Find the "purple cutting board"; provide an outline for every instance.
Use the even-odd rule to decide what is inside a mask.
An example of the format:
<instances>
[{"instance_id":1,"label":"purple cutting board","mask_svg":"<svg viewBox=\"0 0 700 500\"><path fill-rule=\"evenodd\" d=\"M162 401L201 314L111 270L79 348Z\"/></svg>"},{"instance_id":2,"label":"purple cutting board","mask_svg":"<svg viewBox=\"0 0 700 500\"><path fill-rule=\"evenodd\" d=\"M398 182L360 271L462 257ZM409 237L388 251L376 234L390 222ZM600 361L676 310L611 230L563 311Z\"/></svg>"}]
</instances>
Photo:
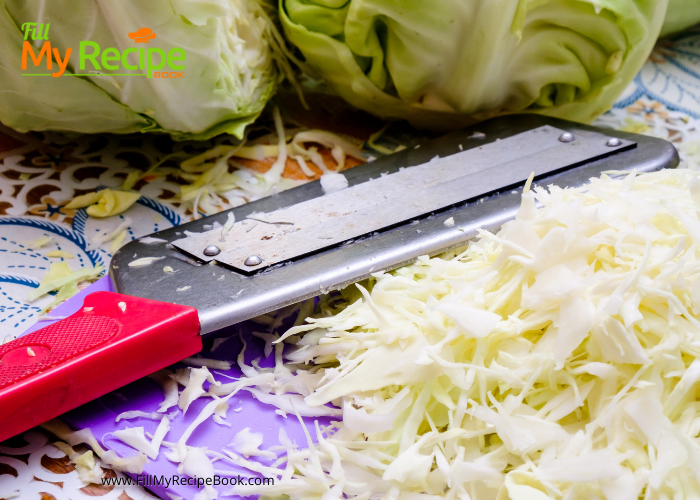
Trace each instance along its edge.
<instances>
[{"instance_id":1,"label":"purple cutting board","mask_svg":"<svg viewBox=\"0 0 700 500\"><path fill-rule=\"evenodd\" d=\"M131 427L144 427L145 431L153 434L159 422L151 419L139 418L115 422L115 417L122 412L136 410L155 413L163 399L163 395L157 383L149 378L143 378L120 389L94 400L63 415L63 419L76 429L90 428L99 442L123 456L136 455L136 451L110 435L116 430ZM237 432L246 427L265 436L260 449L264 450L279 445L279 429L283 427L291 440L301 449L306 448L307 444L302 426L294 415L289 415L285 418L275 413L275 407L259 402L248 391L242 390L228 401L230 405L226 420L232 427L216 424L210 417L197 428L188 441L188 445L202 447L221 452L233 439ZM246 364L250 365L252 360L260 356L260 367L274 366L274 353L268 358L263 357L264 341L252 336L252 332L264 328L251 322L245 322L224 329L204 339L205 349L201 352L204 357L229 361L236 359L242 347L239 334L247 341ZM208 402L212 399L205 396L193 402L185 415L180 412L171 422L170 432L165 437L166 441L176 441ZM68 316L80 308L86 295L95 291L113 291L108 277L104 277L52 311L50 315L56 317ZM149 460L143 470L143 474L169 477L177 474L177 464L165 459L167 448L163 447L156 461ZM165 500L171 500L167 493L192 500L199 490L194 486L172 485L167 489L163 486L148 486L149 490ZM211 369L216 380L226 384L235 381L223 375L236 378L243 375L236 364L226 371ZM215 470L223 470L244 477L260 477L250 471L218 460L214 465ZM315 437L314 420L318 420L320 426L328 425L333 418L304 418L305 423L311 435ZM212 353L207 352L213 338L229 337ZM46 320L30 327L23 335L52 324ZM273 461L260 457L250 457L268 466ZM220 495L231 486L218 486ZM185 365L174 365L169 369L174 369ZM241 498L236 496L228 496L224 498Z\"/></svg>"}]
</instances>

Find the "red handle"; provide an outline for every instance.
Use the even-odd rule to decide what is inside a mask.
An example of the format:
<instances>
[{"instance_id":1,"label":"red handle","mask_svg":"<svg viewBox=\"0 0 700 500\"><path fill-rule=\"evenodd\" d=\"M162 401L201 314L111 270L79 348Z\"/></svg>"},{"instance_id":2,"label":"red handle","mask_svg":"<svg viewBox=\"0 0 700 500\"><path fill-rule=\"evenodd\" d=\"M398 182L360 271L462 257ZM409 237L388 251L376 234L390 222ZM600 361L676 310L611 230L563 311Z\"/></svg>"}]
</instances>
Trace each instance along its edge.
<instances>
[{"instance_id":1,"label":"red handle","mask_svg":"<svg viewBox=\"0 0 700 500\"><path fill-rule=\"evenodd\" d=\"M202 347L197 310L190 307L138 298L110 292L96 292L87 296L82 309L69 317L1 346L0 351L0 441L33 427L100 396L200 351Z\"/></svg>"}]
</instances>

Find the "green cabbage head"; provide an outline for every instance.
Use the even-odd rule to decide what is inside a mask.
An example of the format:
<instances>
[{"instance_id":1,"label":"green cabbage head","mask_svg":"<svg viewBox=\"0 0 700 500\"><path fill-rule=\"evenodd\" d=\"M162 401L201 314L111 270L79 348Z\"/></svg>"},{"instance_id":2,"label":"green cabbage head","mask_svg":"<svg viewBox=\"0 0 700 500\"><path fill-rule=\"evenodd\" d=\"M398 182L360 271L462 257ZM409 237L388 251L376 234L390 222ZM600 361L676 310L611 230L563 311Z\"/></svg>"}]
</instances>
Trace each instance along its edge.
<instances>
[{"instance_id":1,"label":"green cabbage head","mask_svg":"<svg viewBox=\"0 0 700 500\"><path fill-rule=\"evenodd\" d=\"M661 32L661 36L672 34L686 29L700 22L700 0L669 0L668 7Z\"/></svg>"},{"instance_id":2,"label":"green cabbage head","mask_svg":"<svg viewBox=\"0 0 700 500\"><path fill-rule=\"evenodd\" d=\"M280 74L280 56L274 36L274 27L262 0L0 0L0 122L19 131L44 130L129 133L141 131L164 131L179 139L204 139L224 132L241 136L246 126L255 120L275 90ZM183 78L167 79L128 75L123 68L111 72L102 67L100 75L88 60L83 70L79 68L78 50L81 41L97 42L102 51L113 47L121 53L130 48L159 48L166 51L179 47L186 53ZM29 22L49 23L48 39L62 57L70 46L72 51L65 76L23 76L22 73L42 73L46 60L41 61L42 67L35 67L28 57L28 70L21 71L22 48L24 40L22 25ZM128 36L143 29L154 32L155 38L140 42ZM138 63L137 53L126 56L132 67ZM43 41L34 42L36 55Z\"/></svg>"},{"instance_id":3,"label":"green cabbage head","mask_svg":"<svg viewBox=\"0 0 700 500\"><path fill-rule=\"evenodd\" d=\"M443 128L509 112L532 111L585 122L606 111L643 65L658 36L668 0L280 0L280 17L286 36L302 53L310 67L351 104L382 117L404 118L420 126Z\"/></svg>"}]
</instances>

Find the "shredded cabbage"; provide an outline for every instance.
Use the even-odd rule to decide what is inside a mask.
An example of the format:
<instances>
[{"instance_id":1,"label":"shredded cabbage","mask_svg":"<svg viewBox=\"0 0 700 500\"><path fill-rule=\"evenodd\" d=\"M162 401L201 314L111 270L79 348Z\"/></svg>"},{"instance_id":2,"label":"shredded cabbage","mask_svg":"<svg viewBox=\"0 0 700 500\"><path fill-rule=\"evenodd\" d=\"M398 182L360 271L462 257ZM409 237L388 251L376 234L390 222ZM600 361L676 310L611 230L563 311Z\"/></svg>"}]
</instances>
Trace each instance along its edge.
<instances>
[{"instance_id":1,"label":"shredded cabbage","mask_svg":"<svg viewBox=\"0 0 700 500\"><path fill-rule=\"evenodd\" d=\"M87 207L87 213L91 216L101 218L117 215L125 211L140 198L140 194L136 192L105 189L103 190L78 196L71 201L66 207L68 209L77 209Z\"/></svg>"},{"instance_id":2,"label":"shredded cabbage","mask_svg":"<svg viewBox=\"0 0 700 500\"><path fill-rule=\"evenodd\" d=\"M69 281L69 282L60 287L53 300L39 312L44 315L45 313L64 301L75 295L79 292L79 289L76 281Z\"/></svg>"},{"instance_id":3,"label":"shredded cabbage","mask_svg":"<svg viewBox=\"0 0 700 500\"><path fill-rule=\"evenodd\" d=\"M166 258L163 256L158 257L145 257L137 259L133 261L129 262L128 267L143 267L149 265L154 262Z\"/></svg>"},{"instance_id":4,"label":"shredded cabbage","mask_svg":"<svg viewBox=\"0 0 700 500\"><path fill-rule=\"evenodd\" d=\"M50 243L53 239L53 236L45 235L35 240L26 242L25 243L25 247L30 250L35 250L40 248Z\"/></svg>"},{"instance_id":5,"label":"shredded cabbage","mask_svg":"<svg viewBox=\"0 0 700 500\"><path fill-rule=\"evenodd\" d=\"M60 250L54 250L47 253L46 256L52 258L70 259L74 258L74 256L68 252Z\"/></svg>"},{"instance_id":6,"label":"shredded cabbage","mask_svg":"<svg viewBox=\"0 0 700 500\"><path fill-rule=\"evenodd\" d=\"M49 270L41 282L39 287L31 290L28 294L28 300L33 301L51 291L56 290L67 285L71 286L78 282L93 279L97 277L104 270L103 266L88 267L82 268L76 271L72 271L66 262L64 261L59 263L52 263ZM77 284L72 292L77 293ZM68 295L62 299L62 301L72 296Z\"/></svg>"},{"instance_id":7,"label":"shredded cabbage","mask_svg":"<svg viewBox=\"0 0 700 500\"><path fill-rule=\"evenodd\" d=\"M164 401L161 403L157 412L161 413L178 404L178 382L171 377L172 373L170 370L161 370L150 375L149 378L150 378L159 384L164 395Z\"/></svg>"},{"instance_id":8,"label":"shredded cabbage","mask_svg":"<svg viewBox=\"0 0 700 500\"><path fill-rule=\"evenodd\" d=\"M334 172L327 172L321 177L320 181L324 194L328 194L344 189L348 187L348 182L346 178L342 173Z\"/></svg>"},{"instance_id":9,"label":"shredded cabbage","mask_svg":"<svg viewBox=\"0 0 700 500\"><path fill-rule=\"evenodd\" d=\"M70 444L59 441L53 444L68 456L70 462L74 464L79 476L80 480L87 484L92 483L98 483L104 476L104 472L99 465L96 464L92 449L82 453L76 452Z\"/></svg>"},{"instance_id":10,"label":"shredded cabbage","mask_svg":"<svg viewBox=\"0 0 700 500\"><path fill-rule=\"evenodd\" d=\"M235 222L235 217L232 211L227 214L227 220L221 230L221 233L219 241L224 242L226 241L226 236L229 232L233 226Z\"/></svg>"},{"instance_id":11,"label":"shredded cabbage","mask_svg":"<svg viewBox=\"0 0 700 500\"><path fill-rule=\"evenodd\" d=\"M168 417L163 415L159 424L151 441L147 441L143 427L131 427L114 431L113 436L136 450L143 453L148 457L154 460L157 458L161 444L163 439L170 429L170 421Z\"/></svg>"},{"instance_id":12,"label":"shredded cabbage","mask_svg":"<svg viewBox=\"0 0 700 500\"><path fill-rule=\"evenodd\" d=\"M101 245L108 242L112 241L118 238L132 223L132 221L129 217L125 217L119 224L117 227L108 233L104 233L100 234L93 238L92 242L97 245ZM88 196L87 194L82 196Z\"/></svg>"},{"instance_id":13,"label":"shredded cabbage","mask_svg":"<svg viewBox=\"0 0 700 500\"><path fill-rule=\"evenodd\" d=\"M316 431L317 444L306 454L288 448L274 486L235 486L227 495L287 496L291 499L389 498L394 499L441 498L483 500L694 498L700 494L700 401L697 396L700 369L700 221L693 193L700 174L687 170L666 170L649 174L604 175L581 189L526 188L518 215L496 234L485 231L465 249L435 258L422 257L414 264L389 273L378 273L367 283L324 298L306 325L296 326L275 342L289 342L286 370L275 369L275 387L282 385L286 394L255 389L271 396L300 397L309 408L342 407L343 421Z\"/></svg>"},{"instance_id":14,"label":"shredded cabbage","mask_svg":"<svg viewBox=\"0 0 700 500\"><path fill-rule=\"evenodd\" d=\"M160 420L163 415L157 412L152 412L150 413L137 410L121 412L115 419L115 422L118 422L123 419L129 420L135 418L145 418L155 420Z\"/></svg>"},{"instance_id":15,"label":"shredded cabbage","mask_svg":"<svg viewBox=\"0 0 700 500\"><path fill-rule=\"evenodd\" d=\"M127 235L127 231L128 230L124 229L114 238L110 244L109 250L112 255L122 246L125 239Z\"/></svg>"},{"instance_id":16,"label":"shredded cabbage","mask_svg":"<svg viewBox=\"0 0 700 500\"><path fill-rule=\"evenodd\" d=\"M185 388L180 394L178 406L185 414L191 403L200 397L206 392L203 388L204 381L208 381L213 384L220 385L220 382L216 382L206 366L201 368L191 369L189 372L189 378Z\"/></svg>"},{"instance_id":17,"label":"shredded cabbage","mask_svg":"<svg viewBox=\"0 0 700 500\"><path fill-rule=\"evenodd\" d=\"M234 440L231 444L232 448L238 453L246 458L253 456L261 456L276 459L277 455L273 452L259 449L263 442L263 434L261 433L251 432L249 426L240 431L234 436Z\"/></svg>"},{"instance_id":18,"label":"shredded cabbage","mask_svg":"<svg viewBox=\"0 0 700 500\"><path fill-rule=\"evenodd\" d=\"M180 177L188 183L181 187L180 199L187 205L191 204L194 217L200 211L206 214L218 213L224 207L231 207L255 200L298 185L317 176L307 163L312 163L324 174L331 173L322 154L319 150L318 145L330 150L330 154L338 170L366 161L366 154L349 140L332 133L320 130L286 130L278 109L273 108L275 132L258 138L253 141L236 145L220 145L182 162ZM293 160L297 163L301 171L308 179L297 180L281 177L285 169ZM246 160L253 160L269 164L269 169L263 173L254 170ZM346 161L348 157L354 159L351 165ZM229 232L222 229L222 238Z\"/></svg>"},{"instance_id":19,"label":"shredded cabbage","mask_svg":"<svg viewBox=\"0 0 700 500\"><path fill-rule=\"evenodd\" d=\"M231 367L231 363L227 361L206 358L198 356L186 358L180 362L187 365L197 367L205 367L214 369L225 370L229 370Z\"/></svg>"},{"instance_id":20,"label":"shredded cabbage","mask_svg":"<svg viewBox=\"0 0 700 500\"><path fill-rule=\"evenodd\" d=\"M140 243L147 244L152 244L167 243L167 240L162 239L148 236L144 237L143 237L138 240Z\"/></svg>"},{"instance_id":21,"label":"shredded cabbage","mask_svg":"<svg viewBox=\"0 0 700 500\"><path fill-rule=\"evenodd\" d=\"M41 427L50 432L72 446L84 443L90 446L95 454L100 457L102 463L117 470L139 474L143 472L143 467L147 461L146 455L140 452L136 455L128 457L120 457L112 450L105 450L96 439L89 428L78 431L73 431L66 423L59 419L54 419L40 425Z\"/></svg>"},{"instance_id":22,"label":"shredded cabbage","mask_svg":"<svg viewBox=\"0 0 700 500\"><path fill-rule=\"evenodd\" d=\"M166 396L159 413L178 403L177 382L186 386L178 399L183 410L197 397L212 398L165 455L183 474L211 474L211 461L203 449L187 446L191 434L209 416L222 424L231 396L246 388L258 399L296 416L342 415L342 420L323 428L315 424L316 445L306 431L309 450L300 451L280 429L280 442L285 453L272 467L254 461L256 454L270 460L274 450L260 450L261 437L244 428L220 459L276 477L274 486L236 485L226 495L260 495L303 500L448 498L456 500L633 499L693 498L700 495L700 403L697 394L700 372L700 173L688 170L666 170L642 175L609 173L578 189L532 187L528 180L517 217L495 234L485 231L464 249L433 258L421 257L416 263L388 273L377 273L365 283L299 306L302 319L313 306L316 314L282 334L262 333L268 355L275 351L274 369L244 364L245 341L237 363L245 376L229 384L212 383L205 394L203 384L211 376L206 366L154 374ZM70 443L87 442L101 457L105 452L88 433L60 435ZM129 429L124 437L152 455L155 440L141 440L139 431ZM144 454L124 459L110 455L107 459L135 470ZM292 309L266 320L273 329Z\"/></svg>"}]
</instances>

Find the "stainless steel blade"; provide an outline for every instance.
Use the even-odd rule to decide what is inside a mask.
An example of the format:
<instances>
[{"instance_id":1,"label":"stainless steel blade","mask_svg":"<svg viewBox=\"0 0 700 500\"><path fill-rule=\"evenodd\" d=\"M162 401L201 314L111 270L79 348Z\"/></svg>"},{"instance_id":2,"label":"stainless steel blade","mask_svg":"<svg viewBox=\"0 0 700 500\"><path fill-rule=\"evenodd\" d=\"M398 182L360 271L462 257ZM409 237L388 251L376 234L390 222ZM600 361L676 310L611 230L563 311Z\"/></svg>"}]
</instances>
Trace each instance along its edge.
<instances>
[{"instance_id":1,"label":"stainless steel blade","mask_svg":"<svg viewBox=\"0 0 700 500\"><path fill-rule=\"evenodd\" d=\"M641 172L676 166L678 160L675 147L663 140L597 128L535 115L515 115L487 121L463 131L449 135L345 171L351 189L387 173L391 176L402 168L426 164L437 155L449 163L455 154L486 149L493 153L473 166L491 165L484 171L466 171L446 184L437 181L432 186L436 194L456 192L462 196L457 202L446 203L424 215L398 217L399 221L384 229L371 231L373 212L365 213L370 222L362 231L363 237L341 243L338 235L334 246L291 257L282 263L251 274L214 262L210 265L194 250L201 251L203 240L191 253L160 245L148 245L135 241L124 246L113 258L110 273L117 292L192 306L198 309L204 334L368 277L374 271L392 269L411 262L421 255L432 255L464 244L482 228L495 231L518 210L522 182L533 170L542 173L542 182L562 186L580 186L590 178L608 170L636 170ZM232 209L237 221L243 221L255 213L270 213L324 197L319 182L314 182ZM223 225L228 217L226 212L156 233L156 236L171 242L182 239L184 231L205 232L204 225L218 222ZM521 150L508 146L508 139L541 127L557 129L546 141L559 134L547 147L526 142ZM576 148L558 140L563 130L577 137L572 143L585 144L583 138L592 139L593 148L587 154L575 156ZM145 267L129 269L128 262L148 256L165 258ZM620 138L622 145L606 146L609 138ZM170 274L163 271L166 264L177 272ZM456 222L452 227L444 224L450 217ZM459 180L460 188L451 189ZM486 136L474 135L478 131Z\"/></svg>"},{"instance_id":2,"label":"stainless steel blade","mask_svg":"<svg viewBox=\"0 0 700 500\"><path fill-rule=\"evenodd\" d=\"M546 125L492 143L441 158L437 155L427 163L402 170L338 191L265 214L257 214L234 224L224 238L219 228L173 241L174 246L206 262L213 260L247 272L254 271L335 245L394 225L525 180L532 173L538 176L634 146L633 141L621 140L608 144L608 136L583 130L569 137L565 130Z\"/></svg>"}]
</instances>

